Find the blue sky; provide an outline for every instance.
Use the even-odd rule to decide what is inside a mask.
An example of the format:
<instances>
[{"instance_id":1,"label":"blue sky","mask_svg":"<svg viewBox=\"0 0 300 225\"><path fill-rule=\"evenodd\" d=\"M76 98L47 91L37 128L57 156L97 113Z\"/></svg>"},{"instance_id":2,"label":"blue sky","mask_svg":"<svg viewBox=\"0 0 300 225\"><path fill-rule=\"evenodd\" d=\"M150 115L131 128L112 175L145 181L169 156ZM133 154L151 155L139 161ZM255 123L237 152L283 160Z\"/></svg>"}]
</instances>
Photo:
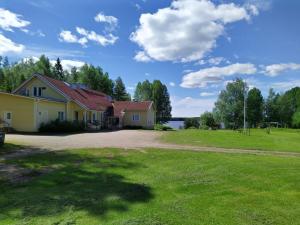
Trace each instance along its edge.
<instances>
[{"instance_id":1,"label":"blue sky","mask_svg":"<svg viewBox=\"0 0 300 225\"><path fill-rule=\"evenodd\" d=\"M43 53L53 60L60 56L67 68L71 65L78 66L85 62L100 66L114 78L121 76L126 84L129 92L133 93L134 87L138 81L158 79L167 84L171 96L174 116L197 116L206 110L211 110L219 92L230 81L237 77L243 77L250 87L255 86L261 89L265 97L272 86L276 91L281 92L295 86L300 86L300 25L300 0L241 0L237 1L215 0L178 0L174 1L144 0L116 0L112 1L98 0L73 1L69 0L60 1L32 0L2 0L0 4L0 55L8 55L11 62L26 57L37 57Z\"/></svg>"}]
</instances>

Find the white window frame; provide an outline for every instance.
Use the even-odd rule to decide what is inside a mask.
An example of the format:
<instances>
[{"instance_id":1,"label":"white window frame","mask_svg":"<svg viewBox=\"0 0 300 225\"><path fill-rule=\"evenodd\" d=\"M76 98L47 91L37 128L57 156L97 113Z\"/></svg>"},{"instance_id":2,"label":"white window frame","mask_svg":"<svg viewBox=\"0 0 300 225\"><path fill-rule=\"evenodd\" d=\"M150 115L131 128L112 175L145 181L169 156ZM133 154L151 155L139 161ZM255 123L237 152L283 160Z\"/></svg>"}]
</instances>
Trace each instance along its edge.
<instances>
[{"instance_id":1,"label":"white window frame","mask_svg":"<svg viewBox=\"0 0 300 225\"><path fill-rule=\"evenodd\" d=\"M58 114L58 120L60 121L64 121L65 119L65 112L61 111L59 111Z\"/></svg>"},{"instance_id":2,"label":"white window frame","mask_svg":"<svg viewBox=\"0 0 300 225\"><path fill-rule=\"evenodd\" d=\"M140 114L138 113L133 113L132 116L132 121L136 121L134 122L140 121Z\"/></svg>"},{"instance_id":3,"label":"white window frame","mask_svg":"<svg viewBox=\"0 0 300 225\"><path fill-rule=\"evenodd\" d=\"M34 86L33 88L32 86L32 96L37 97L41 97L42 95L42 93L43 87L38 87Z\"/></svg>"},{"instance_id":4,"label":"white window frame","mask_svg":"<svg viewBox=\"0 0 300 225\"><path fill-rule=\"evenodd\" d=\"M13 114L11 111L4 111L4 116L3 117L5 122L8 123L9 126L12 126ZM10 119L7 119L7 115L10 114ZM7 122L8 121L10 122Z\"/></svg>"}]
</instances>

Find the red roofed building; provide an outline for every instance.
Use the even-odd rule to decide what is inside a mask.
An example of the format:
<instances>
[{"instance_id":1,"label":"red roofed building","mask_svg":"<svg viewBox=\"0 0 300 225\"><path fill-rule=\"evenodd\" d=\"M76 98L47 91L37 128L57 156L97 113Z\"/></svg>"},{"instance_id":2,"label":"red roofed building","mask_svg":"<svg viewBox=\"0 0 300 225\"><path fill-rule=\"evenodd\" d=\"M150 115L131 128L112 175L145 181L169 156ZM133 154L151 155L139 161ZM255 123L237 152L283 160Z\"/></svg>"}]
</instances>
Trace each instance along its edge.
<instances>
[{"instance_id":1,"label":"red roofed building","mask_svg":"<svg viewBox=\"0 0 300 225\"><path fill-rule=\"evenodd\" d=\"M84 122L88 126L97 128L122 127L131 126L149 128L153 128L155 121L155 113L152 102L113 101L111 97L101 92L88 89L82 85L78 84L71 84L38 74L34 74L31 78L26 81L11 94L5 93L0 93L0 118L6 122L13 128L18 131L26 131L30 132L37 131L42 123L47 123L56 119L63 120Z\"/></svg>"}]
</instances>

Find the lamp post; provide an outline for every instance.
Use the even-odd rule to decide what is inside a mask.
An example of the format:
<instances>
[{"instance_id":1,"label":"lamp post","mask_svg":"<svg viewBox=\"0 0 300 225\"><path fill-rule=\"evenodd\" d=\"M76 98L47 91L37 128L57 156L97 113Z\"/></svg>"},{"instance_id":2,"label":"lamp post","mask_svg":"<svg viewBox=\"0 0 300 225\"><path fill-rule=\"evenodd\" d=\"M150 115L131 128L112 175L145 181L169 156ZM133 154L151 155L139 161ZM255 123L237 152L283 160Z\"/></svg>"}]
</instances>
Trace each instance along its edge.
<instances>
[{"instance_id":1,"label":"lamp post","mask_svg":"<svg viewBox=\"0 0 300 225\"><path fill-rule=\"evenodd\" d=\"M244 127L243 125L244 129L244 134L246 134L246 127L247 129L246 120L246 110L247 106L245 105L247 105L246 100L247 100L248 88L246 82L244 85Z\"/></svg>"}]
</instances>

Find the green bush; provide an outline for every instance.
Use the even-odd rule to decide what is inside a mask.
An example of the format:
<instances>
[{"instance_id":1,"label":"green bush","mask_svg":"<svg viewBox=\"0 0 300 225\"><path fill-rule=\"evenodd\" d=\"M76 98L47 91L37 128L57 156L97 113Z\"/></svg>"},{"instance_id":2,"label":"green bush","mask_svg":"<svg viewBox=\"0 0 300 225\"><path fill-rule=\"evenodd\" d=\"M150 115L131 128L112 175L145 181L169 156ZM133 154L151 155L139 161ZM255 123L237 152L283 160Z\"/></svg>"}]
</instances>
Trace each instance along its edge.
<instances>
[{"instance_id":1,"label":"green bush","mask_svg":"<svg viewBox=\"0 0 300 225\"><path fill-rule=\"evenodd\" d=\"M155 123L154 130L161 131L170 131L174 129L170 127L162 124L156 124Z\"/></svg>"},{"instance_id":2,"label":"green bush","mask_svg":"<svg viewBox=\"0 0 300 225\"><path fill-rule=\"evenodd\" d=\"M197 128L198 130L199 126L199 118L186 118L184 122L184 128L186 129L193 128Z\"/></svg>"},{"instance_id":3,"label":"green bush","mask_svg":"<svg viewBox=\"0 0 300 225\"><path fill-rule=\"evenodd\" d=\"M300 128L300 111L299 111L295 113L294 114L292 118L292 124L294 128Z\"/></svg>"},{"instance_id":4,"label":"green bush","mask_svg":"<svg viewBox=\"0 0 300 225\"><path fill-rule=\"evenodd\" d=\"M79 132L84 130L84 123L77 122L63 121L59 121L58 119L45 124L43 123L42 123L39 129L40 132Z\"/></svg>"}]
</instances>

